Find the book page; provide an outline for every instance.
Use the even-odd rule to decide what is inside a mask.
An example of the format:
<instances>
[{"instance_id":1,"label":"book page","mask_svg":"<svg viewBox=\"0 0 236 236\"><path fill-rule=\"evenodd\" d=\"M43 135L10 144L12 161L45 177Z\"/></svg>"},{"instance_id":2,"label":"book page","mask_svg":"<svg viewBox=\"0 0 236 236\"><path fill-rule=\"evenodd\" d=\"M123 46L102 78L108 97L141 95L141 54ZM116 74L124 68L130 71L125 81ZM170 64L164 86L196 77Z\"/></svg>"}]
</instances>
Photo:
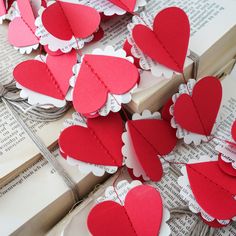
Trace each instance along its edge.
<instances>
[{"instance_id":1,"label":"book page","mask_svg":"<svg viewBox=\"0 0 236 236\"><path fill-rule=\"evenodd\" d=\"M38 149L19 125L16 120L8 110L2 101L0 103L0 179L4 177L34 157L39 153ZM22 55L16 50L11 46L7 40L7 24L0 25L0 82L5 83L10 82L13 78L12 71L17 64L25 60L33 58L36 54L28 55ZM55 122L35 122L31 120L27 120L26 122L41 138L44 141L45 145L49 146L54 143L57 139L63 126L62 124L65 118L69 116L69 112L66 116Z\"/></svg>"},{"instance_id":2,"label":"book page","mask_svg":"<svg viewBox=\"0 0 236 236\"><path fill-rule=\"evenodd\" d=\"M24 171L8 184L0 189L0 235L9 235L15 232L20 227L42 211L45 208L55 201L57 201L64 194L70 190L55 170L46 160L42 159L41 160ZM40 218L37 223L41 225L44 221L44 228L39 230L45 230L45 227L49 227L60 217L62 217L60 210L68 211L73 203L72 195L69 191L67 198L64 197L64 201L62 205L57 207L60 209L53 209L53 212L47 215L46 219ZM76 167L68 165L64 159L60 157L58 148L55 148L53 152L54 155L76 183L84 180L87 175L81 174ZM17 234L20 235L32 235L33 227L37 228L37 226L28 224L25 230L29 229L27 234ZM86 188L89 189L91 184L87 178L86 181ZM81 195L84 194L84 189L79 189ZM54 218L53 222L49 222L51 218ZM55 215L58 211L60 215ZM42 233L35 235L44 235Z\"/></svg>"}]
</instances>

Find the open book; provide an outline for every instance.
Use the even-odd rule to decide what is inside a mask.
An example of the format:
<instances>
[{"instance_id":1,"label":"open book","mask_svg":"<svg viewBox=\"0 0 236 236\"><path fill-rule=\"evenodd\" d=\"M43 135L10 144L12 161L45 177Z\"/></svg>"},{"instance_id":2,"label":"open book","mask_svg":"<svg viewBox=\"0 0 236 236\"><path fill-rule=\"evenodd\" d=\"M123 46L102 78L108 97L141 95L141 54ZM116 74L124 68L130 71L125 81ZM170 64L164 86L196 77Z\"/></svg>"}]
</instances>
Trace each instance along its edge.
<instances>
[{"instance_id":1,"label":"open book","mask_svg":"<svg viewBox=\"0 0 236 236\"><path fill-rule=\"evenodd\" d=\"M157 1L149 0L145 8L145 12L154 16L161 10L169 6L177 6L183 9L189 17L191 26L191 33L189 49L195 53L200 57L200 61L198 71L198 79L206 75L221 74L217 72L224 67L231 68L233 64L231 60L236 56L236 17L235 13L236 9L236 0L206 0L202 1L194 0L184 0L180 1L160 0ZM158 110L177 89L179 85L183 80L181 75L173 75L172 79L167 79L153 76L150 71L141 72L141 81L139 87L133 95L131 103L126 108L132 112L140 112L145 109ZM105 33L104 38L100 41L84 48L83 53L90 52L95 48L103 48L108 45L111 45L117 49L122 47L128 35L127 25L133 19L129 16L114 18L101 25ZM184 71L185 77L189 78L192 76L193 62L191 59L187 58L185 62L185 69Z\"/></svg>"},{"instance_id":2,"label":"open book","mask_svg":"<svg viewBox=\"0 0 236 236\"><path fill-rule=\"evenodd\" d=\"M17 121L7 109L3 102L0 103L0 187L11 180L18 174L40 158L39 151L35 145L19 125ZM4 84L9 82L13 79L12 72L15 66L22 61L33 58L36 54L26 55L22 55L10 45L7 39L7 23L0 26L0 82ZM45 144L46 146L51 147L56 144L57 139L63 126L63 122L65 118L70 116L70 112L59 120L54 122L35 122L31 120L24 120L39 136Z\"/></svg>"},{"instance_id":3,"label":"open book","mask_svg":"<svg viewBox=\"0 0 236 236\"><path fill-rule=\"evenodd\" d=\"M119 179L117 181L117 175L112 177L93 194L89 194L91 195L73 211L69 214L46 235L49 236L54 236L58 235L67 236L80 235L87 236L91 235L88 230L87 225L87 217L90 211L96 204L97 198L104 196L104 192L107 187L113 185L115 180L116 184L120 180L125 179L130 182L132 181L125 170L123 173L119 175ZM183 165L177 164L174 169L170 169L168 174L164 175L161 181L156 183L152 182L146 182L160 191L165 207L172 209L178 207L186 207L187 203L180 197L180 185L176 182L181 175L180 171ZM236 95L235 91L236 85L236 77L231 78L229 77L222 81L223 87L223 98L217 122L221 121L221 125L216 127L216 132L222 133L226 137L230 134L231 125L236 116ZM182 142L179 143L178 147L178 152L175 153L175 162L182 163L186 163L190 160L199 160L204 155L212 156L218 153L214 150L217 144L213 139L210 142L199 145L200 146L187 145ZM184 236L188 236L190 231L194 226L198 219L198 215L192 215L184 214L177 218L172 218L169 222L173 236L183 235ZM236 235L236 224L230 224L222 229L217 229L215 235L221 236Z\"/></svg>"}]
</instances>

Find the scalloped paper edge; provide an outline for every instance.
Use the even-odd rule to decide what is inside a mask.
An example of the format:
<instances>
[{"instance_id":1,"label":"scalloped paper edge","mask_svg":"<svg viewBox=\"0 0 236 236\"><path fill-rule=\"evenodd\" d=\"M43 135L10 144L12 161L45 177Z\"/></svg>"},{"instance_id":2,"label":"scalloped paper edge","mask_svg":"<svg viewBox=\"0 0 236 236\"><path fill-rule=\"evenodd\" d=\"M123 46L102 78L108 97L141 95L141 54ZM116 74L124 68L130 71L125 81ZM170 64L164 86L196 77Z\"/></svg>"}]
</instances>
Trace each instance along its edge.
<instances>
[{"instance_id":1,"label":"scalloped paper edge","mask_svg":"<svg viewBox=\"0 0 236 236\"><path fill-rule=\"evenodd\" d=\"M123 206L125 198L128 193L132 188L142 185L141 181L135 180L130 183L126 180L122 180L117 183L116 188L115 186L116 191L114 191L114 187L112 186L107 187L105 191L104 196L98 198L96 201L97 204L106 201L114 201ZM169 221L170 217L170 213L168 209L163 206L163 214L162 221L160 229L158 236L167 236L171 234L171 230L170 227L167 222ZM118 200L117 194L119 195L119 199ZM121 204L120 200L121 200L123 204Z\"/></svg>"}]
</instances>

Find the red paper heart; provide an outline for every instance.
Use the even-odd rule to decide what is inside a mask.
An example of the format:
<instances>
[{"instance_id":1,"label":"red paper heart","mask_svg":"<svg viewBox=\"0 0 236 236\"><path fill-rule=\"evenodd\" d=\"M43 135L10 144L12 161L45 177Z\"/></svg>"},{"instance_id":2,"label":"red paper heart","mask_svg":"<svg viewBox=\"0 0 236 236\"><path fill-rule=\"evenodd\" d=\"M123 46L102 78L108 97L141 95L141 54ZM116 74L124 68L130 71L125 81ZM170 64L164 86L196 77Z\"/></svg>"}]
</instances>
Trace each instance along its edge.
<instances>
[{"instance_id":1,"label":"red paper heart","mask_svg":"<svg viewBox=\"0 0 236 236\"><path fill-rule=\"evenodd\" d=\"M135 26L132 32L133 39L138 47L148 56L159 63L182 74L188 48L190 33L190 27L188 18L185 12L179 8L175 7L171 7L163 10L156 15L153 26L153 30L144 25L139 24Z\"/></svg>"},{"instance_id":2,"label":"red paper heart","mask_svg":"<svg viewBox=\"0 0 236 236\"><path fill-rule=\"evenodd\" d=\"M123 130L123 123L119 113L111 113L109 116L96 118L92 119L88 119L87 123L88 129L80 126L72 126L65 129L61 134L58 141L62 152L68 156L73 158L87 163L94 164L109 166L122 166L123 158L121 152L122 144L121 137Z\"/></svg>"},{"instance_id":3,"label":"red paper heart","mask_svg":"<svg viewBox=\"0 0 236 236\"><path fill-rule=\"evenodd\" d=\"M87 114L96 112L104 106L107 100L108 91L113 94L124 94L131 90L137 82L139 75L137 68L130 62L125 59L111 56L95 55L85 55L80 68L79 74L77 78L76 83L74 90L73 97L73 103L76 111L82 114Z\"/></svg>"},{"instance_id":4,"label":"red paper heart","mask_svg":"<svg viewBox=\"0 0 236 236\"><path fill-rule=\"evenodd\" d=\"M17 47L24 47L34 45L39 43L38 39L35 35L36 26L34 25L35 19L32 8L30 4L29 0L18 0L17 3L20 11L21 17L17 17L12 20L9 25L8 34L8 39L11 44Z\"/></svg>"},{"instance_id":5,"label":"red paper heart","mask_svg":"<svg viewBox=\"0 0 236 236\"><path fill-rule=\"evenodd\" d=\"M221 103L222 95L222 87L220 82L217 78L213 77L205 77L196 84L193 89L192 96L190 96L187 94L183 94L179 97L175 103L174 108L174 117L177 123L183 128L191 132L208 136L210 135L216 119L219 109Z\"/></svg>"},{"instance_id":6,"label":"red paper heart","mask_svg":"<svg viewBox=\"0 0 236 236\"><path fill-rule=\"evenodd\" d=\"M148 177L153 181L158 181L161 179L163 172L162 167L159 156L166 155L172 151L176 145L177 141L175 131L168 122L161 120L152 120L146 119L148 120L138 120L128 121L128 131L130 135L132 144L138 160Z\"/></svg>"},{"instance_id":7,"label":"red paper heart","mask_svg":"<svg viewBox=\"0 0 236 236\"><path fill-rule=\"evenodd\" d=\"M236 169L234 169L231 163L226 163L226 162L222 160L221 155L223 154L219 154L218 158L218 162L219 166L224 173L225 171L225 173L230 175L236 177Z\"/></svg>"},{"instance_id":8,"label":"red paper heart","mask_svg":"<svg viewBox=\"0 0 236 236\"><path fill-rule=\"evenodd\" d=\"M72 67L77 61L77 55L75 49L69 53L59 56L55 56L47 55L46 63L36 60L31 60L25 61L17 65L14 70L13 73L15 80L21 85L35 92L49 96L58 99L64 100L69 87L69 80L73 75L72 71Z\"/></svg>"},{"instance_id":9,"label":"red paper heart","mask_svg":"<svg viewBox=\"0 0 236 236\"><path fill-rule=\"evenodd\" d=\"M161 111L161 117L165 120L169 122L171 121L172 117L172 115L170 113L170 108L173 104L173 101L171 97L170 99L168 99L166 103L164 105Z\"/></svg>"},{"instance_id":10,"label":"red paper heart","mask_svg":"<svg viewBox=\"0 0 236 236\"><path fill-rule=\"evenodd\" d=\"M159 234L160 227L162 222L162 215L163 209L162 200L160 195L158 191L154 188L150 186L144 185L140 185L130 190L125 198L125 202L124 206L112 201L107 201L100 203L94 207L88 215L87 224L90 231L93 236L103 236L107 235L118 236L124 235L131 236L155 236Z\"/></svg>"},{"instance_id":11,"label":"red paper heart","mask_svg":"<svg viewBox=\"0 0 236 236\"><path fill-rule=\"evenodd\" d=\"M236 121L234 121L234 122L231 129L231 133L232 137L236 143Z\"/></svg>"},{"instance_id":12,"label":"red paper heart","mask_svg":"<svg viewBox=\"0 0 236 236\"><path fill-rule=\"evenodd\" d=\"M202 163L188 164L186 165L188 176L191 188L196 200L203 210L211 216L217 219L224 220L228 220L236 216L236 202L235 198L236 194L236 178L226 174L221 170L218 164L218 161L211 161Z\"/></svg>"},{"instance_id":13,"label":"red paper heart","mask_svg":"<svg viewBox=\"0 0 236 236\"><path fill-rule=\"evenodd\" d=\"M57 38L64 40L70 40L73 36L76 38L85 38L91 35L98 29L100 22L100 14L93 8L83 5L58 1L46 8L42 15L42 22L47 31L51 34Z\"/></svg>"},{"instance_id":14,"label":"red paper heart","mask_svg":"<svg viewBox=\"0 0 236 236\"><path fill-rule=\"evenodd\" d=\"M124 10L128 12L133 13L134 9L135 9L136 3L137 0L109 0L110 2Z\"/></svg>"},{"instance_id":15,"label":"red paper heart","mask_svg":"<svg viewBox=\"0 0 236 236\"><path fill-rule=\"evenodd\" d=\"M222 228L227 226L229 224L225 225L224 223L224 225L219 223L217 220L209 221L205 220L201 215L200 213L199 216L203 222L211 227L216 228ZM229 223L230 225L230 222Z\"/></svg>"}]
</instances>

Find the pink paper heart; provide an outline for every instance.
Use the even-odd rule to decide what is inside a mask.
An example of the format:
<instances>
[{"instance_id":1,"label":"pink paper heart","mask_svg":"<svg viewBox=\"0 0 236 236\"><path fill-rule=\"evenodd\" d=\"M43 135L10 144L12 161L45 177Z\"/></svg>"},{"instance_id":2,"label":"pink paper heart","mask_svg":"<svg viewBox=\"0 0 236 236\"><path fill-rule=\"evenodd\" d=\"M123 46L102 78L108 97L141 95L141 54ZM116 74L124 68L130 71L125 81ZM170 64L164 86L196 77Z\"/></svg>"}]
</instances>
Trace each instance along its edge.
<instances>
[{"instance_id":1,"label":"pink paper heart","mask_svg":"<svg viewBox=\"0 0 236 236\"><path fill-rule=\"evenodd\" d=\"M162 221L163 208L162 201L160 194L156 189L150 186L144 185L140 185L130 190L125 198L125 202L124 206L112 201L105 201L95 206L90 212L87 220L87 224L90 231L93 236L103 236L107 235L118 236L124 235L129 236L157 236L159 233Z\"/></svg>"},{"instance_id":2,"label":"pink paper heart","mask_svg":"<svg viewBox=\"0 0 236 236\"><path fill-rule=\"evenodd\" d=\"M0 16L2 16L6 14L6 10L5 5L3 0L0 0Z\"/></svg>"},{"instance_id":3,"label":"pink paper heart","mask_svg":"<svg viewBox=\"0 0 236 236\"><path fill-rule=\"evenodd\" d=\"M110 2L124 10L128 12L133 13L134 9L135 9L136 3L137 0L109 0Z\"/></svg>"},{"instance_id":4,"label":"pink paper heart","mask_svg":"<svg viewBox=\"0 0 236 236\"><path fill-rule=\"evenodd\" d=\"M77 112L84 114L89 114L97 111L102 108L105 104L107 100L108 93L120 95L120 94L124 94L131 90L138 81L139 75L137 68L130 62L125 59L111 56L95 55L88 55L88 54L84 56L76 82L73 95L73 103L75 108Z\"/></svg>"},{"instance_id":5,"label":"pink paper heart","mask_svg":"<svg viewBox=\"0 0 236 236\"><path fill-rule=\"evenodd\" d=\"M69 53L59 56L55 56L47 55L46 63L36 60L31 60L25 61L17 65L14 70L13 73L15 80L21 85L35 92L49 96L57 99L64 100L68 90L69 86L69 80L73 75L72 71L72 67L77 61L77 55L75 49Z\"/></svg>"},{"instance_id":6,"label":"pink paper heart","mask_svg":"<svg viewBox=\"0 0 236 236\"><path fill-rule=\"evenodd\" d=\"M202 79L194 86L193 91L191 96L187 94L183 94L179 96L175 103L174 108L174 117L177 123L183 128L191 132L203 135L209 136L215 123L216 118L220 107L222 96L222 87L220 82L217 78L208 76Z\"/></svg>"},{"instance_id":7,"label":"pink paper heart","mask_svg":"<svg viewBox=\"0 0 236 236\"><path fill-rule=\"evenodd\" d=\"M123 158L121 152L122 144L121 137L123 130L123 123L119 113L111 113L109 116L90 119L89 118L87 124L88 128L83 127L79 126L72 126L65 129L61 134L58 141L63 156L68 156L73 158L87 163L94 164L109 166L122 166Z\"/></svg>"},{"instance_id":8,"label":"pink paper heart","mask_svg":"<svg viewBox=\"0 0 236 236\"><path fill-rule=\"evenodd\" d=\"M132 32L133 39L139 48L148 56L159 63L165 66L178 72L183 72L183 68L188 48L190 33L190 27L189 23L188 18L185 12L179 8L175 7L171 7L163 10L156 15L153 26L153 30L144 25L139 24L135 26Z\"/></svg>"},{"instance_id":9,"label":"pink paper heart","mask_svg":"<svg viewBox=\"0 0 236 236\"><path fill-rule=\"evenodd\" d=\"M98 29L100 22L100 14L93 8L84 5L78 4L69 3L61 1L57 1L46 8L42 15L42 22L47 31L55 37L64 40L70 40L73 36L76 38L85 38L91 35Z\"/></svg>"},{"instance_id":10,"label":"pink paper heart","mask_svg":"<svg viewBox=\"0 0 236 236\"><path fill-rule=\"evenodd\" d=\"M18 0L17 2L20 12L21 17L17 17L13 19L9 25L8 35L8 39L11 44L17 47L25 47L34 45L39 43L38 39L35 35L36 26L34 25L35 19L32 8L30 4L29 0Z\"/></svg>"}]
</instances>

